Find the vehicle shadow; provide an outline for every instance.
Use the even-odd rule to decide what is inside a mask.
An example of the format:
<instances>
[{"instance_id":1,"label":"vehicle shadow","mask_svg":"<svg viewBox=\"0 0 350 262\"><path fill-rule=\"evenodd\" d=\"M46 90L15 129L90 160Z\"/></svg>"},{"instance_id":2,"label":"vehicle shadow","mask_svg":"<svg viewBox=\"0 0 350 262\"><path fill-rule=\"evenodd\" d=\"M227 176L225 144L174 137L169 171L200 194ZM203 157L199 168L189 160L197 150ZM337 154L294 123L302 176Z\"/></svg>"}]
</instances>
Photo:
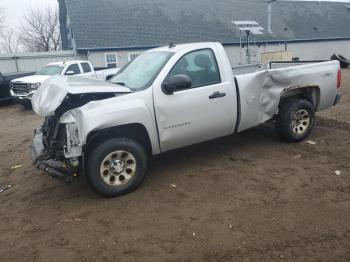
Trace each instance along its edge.
<instances>
[{"instance_id":1,"label":"vehicle shadow","mask_svg":"<svg viewBox=\"0 0 350 262\"><path fill-rule=\"evenodd\" d=\"M3 107L13 105L16 103L11 99L6 99L4 100L0 100L0 108Z\"/></svg>"},{"instance_id":2,"label":"vehicle shadow","mask_svg":"<svg viewBox=\"0 0 350 262\"><path fill-rule=\"evenodd\" d=\"M175 170L186 162L186 165L190 165L192 161L197 163L201 161L205 162L210 159L213 162L218 161L218 162L222 161L222 157L230 158L230 155L237 150L238 151L243 148L249 150L253 147L270 147L276 144L285 143L279 139L272 124L268 123L252 129L236 134L195 145L190 146L172 151L166 152L158 156L153 157L150 166L149 176L151 180L158 179L158 176L162 176L162 172L158 172L161 170Z\"/></svg>"},{"instance_id":3,"label":"vehicle shadow","mask_svg":"<svg viewBox=\"0 0 350 262\"><path fill-rule=\"evenodd\" d=\"M239 134L229 136L172 151L153 157L150 162L150 167L145 179L140 188L126 198L122 197L117 199L134 199L143 198L147 192L156 191L161 185L169 183L170 179L168 174L174 175L178 177L184 176L181 172L181 167L185 166L190 169L194 166L199 166L208 162L221 162L223 155L226 159L230 159L232 152L239 151L243 148L247 151L253 150L253 147L269 147L276 144L281 143L273 127L269 124L265 124L258 127ZM48 194L59 200L70 199L79 202L89 200L93 202L102 200L107 198L101 197L91 189L85 176L81 175L79 178L66 185L60 185L64 182L58 182L49 190L45 190L39 194ZM48 199L52 198L48 196Z\"/></svg>"}]
</instances>

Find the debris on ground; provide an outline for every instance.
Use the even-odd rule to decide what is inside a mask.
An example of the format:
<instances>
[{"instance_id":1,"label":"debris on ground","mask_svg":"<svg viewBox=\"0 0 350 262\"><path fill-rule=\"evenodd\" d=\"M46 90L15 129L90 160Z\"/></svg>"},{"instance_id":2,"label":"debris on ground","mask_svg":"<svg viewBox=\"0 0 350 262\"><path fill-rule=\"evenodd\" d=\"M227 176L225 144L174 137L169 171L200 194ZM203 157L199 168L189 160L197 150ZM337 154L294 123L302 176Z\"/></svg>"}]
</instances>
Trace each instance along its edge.
<instances>
[{"instance_id":1,"label":"debris on ground","mask_svg":"<svg viewBox=\"0 0 350 262\"><path fill-rule=\"evenodd\" d=\"M2 193L11 188L12 188L12 185L7 185L1 186L0 184L0 193Z\"/></svg>"},{"instance_id":2,"label":"debris on ground","mask_svg":"<svg viewBox=\"0 0 350 262\"><path fill-rule=\"evenodd\" d=\"M177 186L176 184L171 184L170 186L174 188L178 187Z\"/></svg>"},{"instance_id":3,"label":"debris on ground","mask_svg":"<svg viewBox=\"0 0 350 262\"><path fill-rule=\"evenodd\" d=\"M299 154L295 156L294 155L294 159L299 159L303 157L301 156L303 155Z\"/></svg>"},{"instance_id":4,"label":"debris on ground","mask_svg":"<svg viewBox=\"0 0 350 262\"><path fill-rule=\"evenodd\" d=\"M307 144L312 145L316 145L318 143L314 141L307 141Z\"/></svg>"},{"instance_id":5,"label":"debris on ground","mask_svg":"<svg viewBox=\"0 0 350 262\"><path fill-rule=\"evenodd\" d=\"M14 166L13 166L10 168L12 171L18 169L22 167L22 165L16 165Z\"/></svg>"},{"instance_id":6,"label":"debris on ground","mask_svg":"<svg viewBox=\"0 0 350 262\"><path fill-rule=\"evenodd\" d=\"M341 175L341 171L335 171L335 175L340 176Z\"/></svg>"},{"instance_id":7,"label":"debris on ground","mask_svg":"<svg viewBox=\"0 0 350 262\"><path fill-rule=\"evenodd\" d=\"M229 225L229 229L232 229L233 227L233 225Z\"/></svg>"},{"instance_id":8,"label":"debris on ground","mask_svg":"<svg viewBox=\"0 0 350 262\"><path fill-rule=\"evenodd\" d=\"M78 222L83 220L81 219L77 219L79 218L75 219L67 219L63 222Z\"/></svg>"}]
</instances>

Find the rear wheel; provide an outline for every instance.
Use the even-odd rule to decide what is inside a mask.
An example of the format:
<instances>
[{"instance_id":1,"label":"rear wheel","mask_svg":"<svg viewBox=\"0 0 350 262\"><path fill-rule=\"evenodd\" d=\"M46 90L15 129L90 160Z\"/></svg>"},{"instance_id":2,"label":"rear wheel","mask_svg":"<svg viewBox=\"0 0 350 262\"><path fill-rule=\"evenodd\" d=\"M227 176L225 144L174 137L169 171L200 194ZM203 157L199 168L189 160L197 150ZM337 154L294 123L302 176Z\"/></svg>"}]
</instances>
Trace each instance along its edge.
<instances>
[{"instance_id":1,"label":"rear wheel","mask_svg":"<svg viewBox=\"0 0 350 262\"><path fill-rule=\"evenodd\" d=\"M91 152L88 158L87 169L87 178L91 186L101 195L109 197L114 197L123 195L133 191L140 185L144 178L147 167L148 157L143 147L137 142L128 138L115 138L104 142Z\"/></svg>"},{"instance_id":2,"label":"rear wheel","mask_svg":"<svg viewBox=\"0 0 350 262\"><path fill-rule=\"evenodd\" d=\"M305 99L293 98L286 101L281 105L279 114L278 115L276 123L276 129L279 136L283 139L289 142L299 142L305 140L310 134L314 126L315 120L315 111L314 107L312 103Z\"/></svg>"}]
</instances>

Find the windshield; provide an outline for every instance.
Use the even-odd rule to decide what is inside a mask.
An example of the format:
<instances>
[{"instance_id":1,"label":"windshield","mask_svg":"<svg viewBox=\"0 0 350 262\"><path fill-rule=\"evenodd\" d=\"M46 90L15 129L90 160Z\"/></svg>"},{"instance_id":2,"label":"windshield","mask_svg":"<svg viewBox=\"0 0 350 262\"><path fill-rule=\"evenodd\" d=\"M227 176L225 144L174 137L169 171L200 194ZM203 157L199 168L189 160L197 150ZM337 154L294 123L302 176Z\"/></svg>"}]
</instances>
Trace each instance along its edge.
<instances>
[{"instance_id":1,"label":"windshield","mask_svg":"<svg viewBox=\"0 0 350 262\"><path fill-rule=\"evenodd\" d=\"M157 52L147 52L141 55L136 58L131 62L124 67L117 75L111 78L110 82L113 83L123 85L129 88L133 91L140 91L148 88L157 76L163 67L174 53L169 52L159 51Z\"/></svg>"},{"instance_id":2,"label":"windshield","mask_svg":"<svg viewBox=\"0 0 350 262\"><path fill-rule=\"evenodd\" d=\"M39 75L56 75L61 74L61 73L63 69L63 67L56 65L49 65L51 66L46 66L40 70L40 71L35 74Z\"/></svg>"}]
</instances>

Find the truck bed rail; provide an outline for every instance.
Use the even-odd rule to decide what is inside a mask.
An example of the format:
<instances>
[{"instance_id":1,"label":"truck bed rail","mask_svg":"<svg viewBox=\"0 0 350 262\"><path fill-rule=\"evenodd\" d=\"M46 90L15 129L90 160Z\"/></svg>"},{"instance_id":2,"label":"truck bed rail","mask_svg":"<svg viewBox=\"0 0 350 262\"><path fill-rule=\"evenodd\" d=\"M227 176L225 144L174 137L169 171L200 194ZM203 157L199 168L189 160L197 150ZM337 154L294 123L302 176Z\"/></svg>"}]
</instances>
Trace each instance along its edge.
<instances>
[{"instance_id":1,"label":"truck bed rail","mask_svg":"<svg viewBox=\"0 0 350 262\"><path fill-rule=\"evenodd\" d=\"M305 64L316 63L326 62L330 60L305 60L303 61L273 61L269 63L269 68L271 69L275 69L288 67L301 65Z\"/></svg>"}]
</instances>

